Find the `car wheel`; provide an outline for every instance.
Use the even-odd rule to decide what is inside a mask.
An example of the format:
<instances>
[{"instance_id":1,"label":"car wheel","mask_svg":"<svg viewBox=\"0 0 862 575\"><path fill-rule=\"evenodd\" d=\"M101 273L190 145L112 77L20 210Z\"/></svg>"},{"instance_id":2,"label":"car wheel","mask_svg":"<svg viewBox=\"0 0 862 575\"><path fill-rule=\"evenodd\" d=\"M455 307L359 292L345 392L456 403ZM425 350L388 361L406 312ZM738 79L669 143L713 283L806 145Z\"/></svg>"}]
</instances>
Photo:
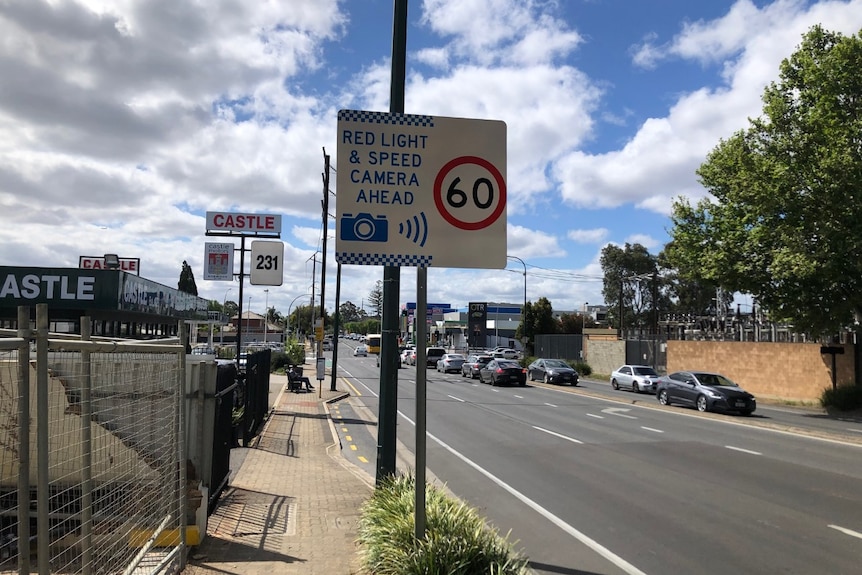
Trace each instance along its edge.
<instances>
[{"instance_id":1,"label":"car wheel","mask_svg":"<svg viewBox=\"0 0 862 575\"><path fill-rule=\"evenodd\" d=\"M639 387L636 381L634 379L632 382L632 386L631 391L634 393L639 393L640 391Z\"/></svg>"},{"instance_id":2,"label":"car wheel","mask_svg":"<svg viewBox=\"0 0 862 575\"><path fill-rule=\"evenodd\" d=\"M545 372L543 379L543 383L548 384L550 384L550 378L548 374L546 373Z\"/></svg>"},{"instance_id":3,"label":"car wheel","mask_svg":"<svg viewBox=\"0 0 862 575\"><path fill-rule=\"evenodd\" d=\"M526 378L524 381L520 382L519 381L519 385L522 387L525 387L526 385Z\"/></svg>"},{"instance_id":4,"label":"car wheel","mask_svg":"<svg viewBox=\"0 0 862 575\"><path fill-rule=\"evenodd\" d=\"M619 386L616 380L617 379L612 379L611 384L613 389L615 390L619 390Z\"/></svg>"},{"instance_id":5,"label":"car wheel","mask_svg":"<svg viewBox=\"0 0 862 575\"><path fill-rule=\"evenodd\" d=\"M661 405L665 405L666 406L670 405L670 402L668 394L666 390L661 390L658 395L658 400Z\"/></svg>"},{"instance_id":6,"label":"car wheel","mask_svg":"<svg viewBox=\"0 0 862 575\"><path fill-rule=\"evenodd\" d=\"M697 399L696 404L697 410L701 412L708 412L708 405L706 397L704 395L700 395Z\"/></svg>"}]
</instances>

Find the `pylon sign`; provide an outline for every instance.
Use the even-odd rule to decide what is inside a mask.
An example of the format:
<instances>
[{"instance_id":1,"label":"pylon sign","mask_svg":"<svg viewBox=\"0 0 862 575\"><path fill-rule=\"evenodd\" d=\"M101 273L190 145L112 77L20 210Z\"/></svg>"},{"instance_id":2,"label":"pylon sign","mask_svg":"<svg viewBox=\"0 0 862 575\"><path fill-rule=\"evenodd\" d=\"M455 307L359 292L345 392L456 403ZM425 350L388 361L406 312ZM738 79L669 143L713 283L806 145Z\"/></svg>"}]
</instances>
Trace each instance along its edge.
<instances>
[{"instance_id":1,"label":"pylon sign","mask_svg":"<svg viewBox=\"0 0 862 575\"><path fill-rule=\"evenodd\" d=\"M505 268L507 248L506 221L506 123L499 121L344 110L338 113L336 261L345 264L436 267Z\"/></svg>"},{"instance_id":2,"label":"pylon sign","mask_svg":"<svg viewBox=\"0 0 862 575\"><path fill-rule=\"evenodd\" d=\"M251 242L251 260L250 284L256 285L280 286L283 282L283 261L284 245L282 241L265 241L260 240Z\"/></svg>"}]
</instances>

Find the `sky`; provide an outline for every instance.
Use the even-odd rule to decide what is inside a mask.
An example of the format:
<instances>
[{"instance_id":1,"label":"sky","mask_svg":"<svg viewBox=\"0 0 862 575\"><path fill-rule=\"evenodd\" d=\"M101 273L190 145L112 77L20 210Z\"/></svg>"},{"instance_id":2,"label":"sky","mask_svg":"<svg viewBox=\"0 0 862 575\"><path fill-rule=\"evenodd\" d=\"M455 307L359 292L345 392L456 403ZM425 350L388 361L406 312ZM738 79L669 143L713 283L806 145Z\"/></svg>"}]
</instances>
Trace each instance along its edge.
<instances>
[{"instance_id":1,"label":"sky","mask_svg":"<svg viewBox=\"0 0 862 575\"><path fill-rule=\"evenodd\" d=\"M281 286L244 286L244 306L262 314L267 304L284 314L321 292L324 149L337 164L337 113L342 109L389 111L393 0L0 0L0 266L77 267L79 257L113 253L140 260L141 276L175 288L184 260L191 266L202 298L238 301L239 282L204 281L204 243L225 240L204 235L206 211L281 214L285 277ZM576 0L411 0L408 5L405 113L503 121L506 125L506 254L512 256L506 269L429 268L427 301L465 307L468 302L523 302L524 282L530 302L546 296L558 312L603 303L600 258L604 246L640 243L657 255L669 238L671 203L680 196L695 202L706 195L695 173L712 148L762 113L761 94L813 24L849 35L862 30L862 1ZM367 306L368 296L384 272L381 266L343 265L339 300ZM335 309L335 218L329 218L324 306ZM416 268L401 267L400 304L416 301ZM329 215L335 216L338 191L332 172Z\"/></svg>"}]
</instances>

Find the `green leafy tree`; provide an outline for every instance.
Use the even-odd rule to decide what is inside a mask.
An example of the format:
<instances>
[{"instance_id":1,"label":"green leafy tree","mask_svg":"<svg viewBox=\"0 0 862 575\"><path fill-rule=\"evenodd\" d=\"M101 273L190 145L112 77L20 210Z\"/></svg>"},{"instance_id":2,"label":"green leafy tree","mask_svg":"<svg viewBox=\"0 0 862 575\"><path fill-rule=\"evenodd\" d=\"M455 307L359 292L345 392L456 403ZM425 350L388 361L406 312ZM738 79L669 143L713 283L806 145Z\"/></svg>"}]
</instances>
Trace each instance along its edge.
<instances>
[{"instance_id":1,"label":"green leafy tree","mask_svg":"<svg viewBox=\"0 0 862 575\"><path fill-rule=\"evenodd\" d=\"M527 302L522 321L516 330L515 337L520 340L527 339L526 347L528 355L532 355L534 347L534 339L535 335L553 334L558 333L559 323L553 316L553 311L551 303L547 298L542 297L535 302Z\"/></svg>"},{"instance_id":2,"label":"green leafy tree","mask_svg":"<svg viewBox=\"0 0 862 575\"><path fill-rule=\"evenodd\" d=\"M658 270L657 258L649 253L643 245L626 243L623 249L610 243L602 250L600 260L603 272L603 294L605 301L609 303L608 321L612 327L620 328L620 308L622 308L623 326L644 326L650 324L650 312L653 308L653 299L656 290L653 281L657 278Z\"/></svg>"},{"instance_id":3,"label":"green leafy tree","mask_svg":"<svg viewBox=\"0 0 862 575\"><path fill-rule=\"evenodd\" d=\"M339 306L339 315L340 323L343 325L361 320L365 316L365 312L351 302L347 301Z\"/></svg>"},{"instance_id":4,"label":"green leafy tree","mask_svg":"<svg viewBox=\"0 0 862 575\"><path fill-rule=\"evenodd\" d=\"M659 274L664 292L665 299L660 303L662 310L695 316L703 316L716 315L719 308L728 309L732 307L733 293L726 290L722 290L718 284L699 275L696 267L684 275L674 266L673 261L676 246L673 242L669 242L658 256Z\"/></svg>"},{"instance_id":5,"label":"green leafy tree","mask_svg":"<svg viewBox=\"0 0 862 575\"><path fill-rule=\"evenodd\" d=\"M193 271L185 259L182 264L182 268L178 283L178 290L182 292L197 296L198 292L193 273Z\"/></svg>"},{"instance_id":6,"label":"green leafy tree","mask_svg":"<svg viewBox=\"0 0 862 575\"><path fill-rule=\"evenodd\" d=\"M584 328L596 327L596 324L592 317L581 314L562 314L559 319L559 323L558 332L564 334L583 334Z\"/></svg>"},{"instance_id":7,"label":"green leafy tree","mask_svg":"<svg viewBox=\"0 0 862 575\"><path fill-rule=\"evenodd\" d=\"M764 90L762 116L749 121L749 127L720 142L697 172L714 201L701 200L695 207L682 198L673 203L673 252L668 255L683 277L707 279L729 290L753 294L774 320L792 322L797 330L830 335L862 318L862 73L862 35L847 37L815 27L808 31L798 49L780 64L779 79Z\"/></svg>"}]
</instances>

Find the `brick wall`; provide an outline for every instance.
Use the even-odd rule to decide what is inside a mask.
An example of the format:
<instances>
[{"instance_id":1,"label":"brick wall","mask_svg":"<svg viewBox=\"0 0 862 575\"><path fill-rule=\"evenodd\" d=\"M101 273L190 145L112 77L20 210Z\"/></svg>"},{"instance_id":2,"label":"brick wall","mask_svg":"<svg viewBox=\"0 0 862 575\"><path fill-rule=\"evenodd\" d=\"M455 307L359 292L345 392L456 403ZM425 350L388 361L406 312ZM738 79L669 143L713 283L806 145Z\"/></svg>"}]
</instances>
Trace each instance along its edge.
<instances>
[{"instance_id":1,"label":"brick wall","mask_svg":"<svg viewBox=\"0 0 862 575\"><path fill-rule=\"evenodd\" d=\"M818 400L824 388L831 387L831 356L820 354L820 344L749 342L673 341L668 341L667 360L668 372L697 369L722 373L756 396L767 398L809 402ZM845 350L843 355L836 355L837 384L852 382L854 377L853 356L853 345L843 345Z\"/></svg>"}]
</instances>

